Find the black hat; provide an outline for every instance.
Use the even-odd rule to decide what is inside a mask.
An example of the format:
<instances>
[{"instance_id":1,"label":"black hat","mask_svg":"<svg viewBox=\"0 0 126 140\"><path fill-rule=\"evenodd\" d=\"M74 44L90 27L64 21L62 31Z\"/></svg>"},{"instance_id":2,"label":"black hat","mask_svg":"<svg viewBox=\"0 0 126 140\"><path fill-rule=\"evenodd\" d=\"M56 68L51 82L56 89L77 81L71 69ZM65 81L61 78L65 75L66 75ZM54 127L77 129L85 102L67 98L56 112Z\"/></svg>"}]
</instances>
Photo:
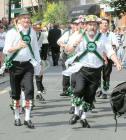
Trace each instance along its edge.
<instances>
[{"instance_id":1,"label":"black hat","mask_svg":"<svg viewBox=\"0 0 126 140\"><path fill-rule=\"evenodd\" d=\"M74 17L70 19L69 18L68 23L74 23L75 19L76 21L77 19L78 18Z\"/></svg>"}]
</instances>

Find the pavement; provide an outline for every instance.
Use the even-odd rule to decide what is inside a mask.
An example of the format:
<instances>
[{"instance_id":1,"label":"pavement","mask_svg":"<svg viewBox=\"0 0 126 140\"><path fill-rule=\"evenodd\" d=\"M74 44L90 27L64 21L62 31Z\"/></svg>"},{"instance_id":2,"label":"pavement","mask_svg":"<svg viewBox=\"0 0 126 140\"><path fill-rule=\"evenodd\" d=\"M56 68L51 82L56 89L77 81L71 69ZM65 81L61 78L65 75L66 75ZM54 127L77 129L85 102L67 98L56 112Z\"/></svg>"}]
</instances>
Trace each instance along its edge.
<instances>
[{"instance_id":1,"label":"pavement","mask_svg":"<svg viewBox=\"0 0 126 140\"><path fill-rule=\"evenodd\" d=\"M122 117L118 119L118 128L116 133L114 132L115 126L115 120L112 118L114 117L110 105L109 98L104 100L105 99L96 98L96 102L95 104L96 108L93 113L89 112L87 115L87 119L91 127L90 129L86 128L82 128L79 122L74 125L69 125L69 120L71 116L69 113L69 109L71 104L70 101L70 97L60 97L59 95L62 91L62 77L61 72L62 70L61 65L53 67L51 63L46 70L44 76L43 82L46 89L46 94L43 94L43 97L47 100L44 102L35 100L35 107L32 113L32 120L35 125L35 129L31 130L22 125L21 127L15 127L13 123L14 122L13 118L13 114L9 107L10 100L8 92L9 88L9 82L6 82L9 78L7 74L5 77L0 78L0 93L3 92L3 94L0 94L0 140L12 140L10 139L17 140L15 139L22 140L59 140L104 140L108 139L108 140L112 139L117 140L124 140L126 136L126 120ZM117 72L114 66L111 76L111 83L110 92L112 91L113 87L122 82L126 80L126 70L122 70L121 72ZM24 114L21 114L21 119L23 125L24 118Z\"/></svg>"}]
</instances>

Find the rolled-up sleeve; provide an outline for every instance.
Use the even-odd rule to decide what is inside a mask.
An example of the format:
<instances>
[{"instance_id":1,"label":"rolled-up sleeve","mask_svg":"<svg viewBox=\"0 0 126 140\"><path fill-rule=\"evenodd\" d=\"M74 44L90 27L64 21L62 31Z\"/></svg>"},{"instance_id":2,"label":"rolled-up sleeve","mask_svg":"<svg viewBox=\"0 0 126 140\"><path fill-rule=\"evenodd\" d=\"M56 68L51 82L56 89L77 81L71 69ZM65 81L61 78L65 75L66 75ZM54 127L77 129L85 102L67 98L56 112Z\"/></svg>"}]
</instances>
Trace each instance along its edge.
<instances>
[{"instance_id":1,"label":"rolled-up sleeve","mask_svg":"<svg viewBox=\"0 0 126 140\"><path fill-rule=\"evenodd\" d=\"M60 45L60 43L64 43L64 44L68 42L69 38L69 31L68 31L65 33L58 39L57 44Z\"/></svg>"},{"instance_id":2,"label":"rolled-up sleeve","mask_svg":"<svg viewBox=\"0 0 126 140\"><path fill-rule=\"evenodd\" d=\"M7 32L5 39L5 44L3 49L3 53L6 54L10 54L8 51L9 48L12 47L14 39L15 36L13 31L11 30Z\"/></svg>"},{"instance_id":3,"label":"rolled-up sleeve","mask_svg":"<svg viewBox=\"0 0 126 140\"><path fill-rule=\"evenodd\" d=\"M108 58L112 58L111 57L115 52L113 49L113 48L110 42L109 41L105 43L104 42L105 52L106 53Z\"/></svg>"},{"instance_id":4,"label":"rolled-up sleeve","mask_svg":"<svg viewBox=\"0 0 126 140\"><path fill-rule=\"evenodd\" d=\"M33 38L32 42L32 46L35 58L37 61L37 62L41 62L41 60L39 50L39 46L38 45L36 32L33 30L32 31L32 38Z\"/></svg>"}]
</instances>

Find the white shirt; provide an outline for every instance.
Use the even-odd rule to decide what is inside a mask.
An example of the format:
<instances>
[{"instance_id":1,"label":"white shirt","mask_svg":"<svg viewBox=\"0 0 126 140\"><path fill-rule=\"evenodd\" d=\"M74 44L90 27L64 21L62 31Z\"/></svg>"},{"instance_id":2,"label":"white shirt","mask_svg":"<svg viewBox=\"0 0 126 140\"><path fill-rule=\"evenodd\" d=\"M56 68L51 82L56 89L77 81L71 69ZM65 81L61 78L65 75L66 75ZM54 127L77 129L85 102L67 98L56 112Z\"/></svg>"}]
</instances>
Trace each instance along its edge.
<instances>
[{"instance_id":1,"label":"white shirt","mask_svg":"<svg viewBox=\"0 0 126 140\"><path fill-rule=\"evenodd\" d=\"M102 33L102 35L106 37L107 41L106 39L106 43L108 41L110 41L111 45L115 45L118 49L119 45L118 41L115 34L116 33L110 32L105 32L107 33Z\"/></svg>"},{"instance_id":2,"label":"white shirt","mask_svg":"<svg viewBox=\"0 0 126 140\"><path fill-rule=\"evenodd\" d=\"M39 50L41 49L43 40L42 37L42 33L40 32L36 32L37 36L37 39Z\"/></svg>"},{"instance_id":3,"label":"white shirt","mask_svg":"<svg viewBox=\"0 0 126 140\"><path fill-rule=\"evenodd\" d=\"M0 48L4 48L4 46L5 42L6 32L2 32L2 34L0 31Z\"/></svg>"},{"instance_id":4,"label":"white shirt","mask_svg":"<svg viewBox=\"0 0 126 140\"><path fill-rule=\"evenodd\" d=\"M48 31L43 31L41 32L42 40L42 44L48 44Z\"/></svg>"},{"instance_id":5,"label":"white shirt","mask_svg":"<svg viewBox=\"0 0 126 140\"><path fill-rule=\"evenodd\" d=\"M72 30L68 30L58 39L57 44L61 44L59 43L61 42L65 44L67 44L72 33Z\"/></svg>"},{"instance_id":6,"label":"white shirt","mask_svg":"<svg viewBox=\"0 0 126 140\"><path fill-rule=\"evenodd\" d=\"M78 62L74 62L73 65L66 70L62 72L64 73L61 74L68 76L69 76L73 73L78 72L82 67L97 68L101 67L103 65L103 61L102 61L93 53L89 52ZM106 53L108 57L112 57L110 56L113 55L115 53L110 42L108 40L106 43L107 38L106 40L106 36L102 35L101 36L99 40L95 42L97 46L97 51L102 57L104 53ZM79 47L79 52L75 55L78 56L83 53L86 49L87 45L87 43L85 39L84 38L78 47ZM89 40L92 41L94 40Z\"/></svg>"},{"instance_id":7,"label":"white shirt","mask_svg":"<svg viewBox=\"0 0 126 140\"><path fill-rule=\"evenodd\" d=\"M5 40L5 45L3 51L3 53L8 55L9 56L10 56L14 53L9 53L8 50L9 48L14 47L16 46L18 42L21 38L20 33L16 31L17 30L13 28L7 32ZM36 33L31 27L31 34L30 32L31 42L32 50L33 50L35 58L38 61L36 62L40 62L41 61L39 52L39 48L38 46ZM33 57L29 49L29 47L25 47L27 48L22 48L18 53L16 57L15 56L14 61L30 61L28 60L33 59ZM22 34L27 34L28 30L27 28L27 30L23 28L20 25L19 27L19 31L21 31L24 33Z\"/></svg>"}]
</instances>

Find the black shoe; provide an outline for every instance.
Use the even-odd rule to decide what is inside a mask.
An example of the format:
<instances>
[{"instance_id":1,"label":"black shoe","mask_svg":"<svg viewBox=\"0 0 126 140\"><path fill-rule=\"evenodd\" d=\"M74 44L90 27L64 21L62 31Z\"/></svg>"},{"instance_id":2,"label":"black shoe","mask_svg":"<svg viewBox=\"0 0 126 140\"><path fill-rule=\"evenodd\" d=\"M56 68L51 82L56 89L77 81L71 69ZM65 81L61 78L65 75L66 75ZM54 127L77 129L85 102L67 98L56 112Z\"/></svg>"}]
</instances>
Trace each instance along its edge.
<instances>
[{"instance_id":1,"label":"black shoe","mask_svg":"<svg viewBox=\"0 0 126 140\"><path fill-rule=\"evenodd\" d=\"M72 106L71 107L69 111L69 114L74 114L75 108L76 107Z\"/></svg>"},{"instance_id":2,"label":"black shoe","mask_svg":"<svg viewBox=\"0 0 126 140\"><path fill-rule=\"evenodd\" d=\"M63 92L63 93L60 94L60 96L69 96L69 95Z\"/></svg>"},{"instance_id":3,"label":"black shoe","mask_svg":"<svg viewBox=\"0 0 126 140\"><path fill-rule=\"evenodd\" d=\"M80 119L80 117L79 116L74 114L70 119L69 122L69 124L73 125L74 124L78 122L76 121Z\"/></svg>"},{"instance_id":4,"label":"black shoe","mask_svg":"<svg viewBox=\"0 0 126 140\"><path fill-rule=\"evenodd\" d=\"M87 128L91 128L86 119L82 120L80 120L80 122L82 126L82 127Z\"/></svg>"},{"instance_id":5,"label":"black shoe","mask_svg":"<svg viewBox=\"0 0 126 140\"><path fill-rule=\"evenodd\" d=\"M93 102L91 108L94 109L95 109L95 106Z\"/></svg>"},{"instance_id":6,"label":"black shoe","mask_svg":"<svg viewBox=\"0 0 126 140\"><path fill-rule=\"evenodd\" d=\"M17 126L21 126L21 120L20 119L16 119L14 122L14 125Z\"/></svg>"},{"instance_id":7,"label":"black shoe","mask_svg":"<svg viewBox=\"0 0 126 140\"><path fill-rule=\"evenodd\" d=\"M96 94L96 97L100 97L102 95L102 91L98 91Z\"/></svg>"},{"instance_id":8,"label":"black shoe","mask_svg":"<svg viewBox=\"0 0 126 140\"><path fill-rule=\"evenodd\" d=\"M101 98L102 99L107 99L107 94L103 94Z\"/></svg>"},{"instance_id":9,"label":"black shoe","mask_svg":"<svg viewBox=\"0 0 126 140\"><path fill-rule=\"evenodd\" d=\"M35 128L34 125L31 120L27 121L24 121L24 125L25 125L29 128L34 129Z\"/></svg>"},{"instance_id":10,"label":"black shoe","mask_svg":"<svg viewBox=\"0 0 126 140\"><path fill-rule=\"evenodd\" d=\"M38 99L40 101L45 101L45 100L41 94L37 94L39 95L36 95L36 99Z\"/></svg>"}]
</instances>

